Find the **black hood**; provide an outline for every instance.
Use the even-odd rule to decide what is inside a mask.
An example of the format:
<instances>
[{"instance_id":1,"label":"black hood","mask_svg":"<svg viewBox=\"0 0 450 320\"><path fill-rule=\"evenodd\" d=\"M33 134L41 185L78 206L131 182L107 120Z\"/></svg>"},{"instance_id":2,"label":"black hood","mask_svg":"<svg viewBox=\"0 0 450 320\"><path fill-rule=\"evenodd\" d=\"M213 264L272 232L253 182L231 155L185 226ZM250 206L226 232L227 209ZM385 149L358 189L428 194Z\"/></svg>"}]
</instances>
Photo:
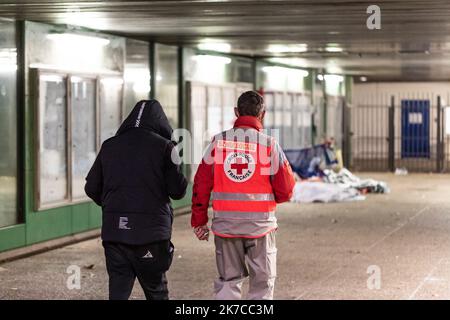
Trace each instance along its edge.
<instances>
[{"instance_id":1,"label":"black hood","mask_svg":"<svg viewBox=\"0 0 450 320\"><path fill-rule=\"evenodd\" d=\"M131 112L121 125L116 134L119 135L127 131L132 128L140 128L151 131L169 140L171 139L172 133L172 129L160 103L156 100L140 100L135 106Z\"/></svg>"}]
</instances>

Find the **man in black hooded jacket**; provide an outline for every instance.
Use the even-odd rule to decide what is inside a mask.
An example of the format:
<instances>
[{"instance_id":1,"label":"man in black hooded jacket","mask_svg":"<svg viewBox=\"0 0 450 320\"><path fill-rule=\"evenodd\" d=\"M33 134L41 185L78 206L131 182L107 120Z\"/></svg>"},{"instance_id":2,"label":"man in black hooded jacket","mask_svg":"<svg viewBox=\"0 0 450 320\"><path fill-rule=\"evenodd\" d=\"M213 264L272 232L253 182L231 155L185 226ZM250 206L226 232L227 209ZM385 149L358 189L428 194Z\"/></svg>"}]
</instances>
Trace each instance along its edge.
<instances>
[{"instance_id":1,"label":"man in black hooded jacket","mask_svg":"<svg viewBox=\"0 0 450 320\"><path fill-rule=\"evenodd\" d=\"M105 141L86 179L85 193L103 209L102 239L105 251L106 265L109 277L109 299L129 299L136 276L143 289L147 299L168 299L167 281L165 273L171 265L174 247L171 242L173 215L169 197L173 199L181 199L185 195L187 182L181 171L177 161L172 161L172 150L175 146L171 141L172 129L160 104L155 100L139 101L130 114L122 124L115 136Z\"/></svg>"}]
</instances>

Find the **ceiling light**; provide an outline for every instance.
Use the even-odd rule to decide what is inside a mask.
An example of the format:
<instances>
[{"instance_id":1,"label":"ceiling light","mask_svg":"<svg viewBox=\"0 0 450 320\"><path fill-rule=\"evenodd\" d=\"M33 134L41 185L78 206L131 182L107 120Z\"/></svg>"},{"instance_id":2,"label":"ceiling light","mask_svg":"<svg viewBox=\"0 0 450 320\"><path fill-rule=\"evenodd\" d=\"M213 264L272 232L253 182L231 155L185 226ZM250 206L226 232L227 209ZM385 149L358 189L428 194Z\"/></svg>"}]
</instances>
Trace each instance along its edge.
<instances>
[{"instance_id":1,"label":"ceiling light","mask_svg":"<svg viewBox=\"0 0 450 320\"><path fill-rule=\"evenodd\" d=\"M324 80L324 76L322 74L318 74L317 77L317 78L319 81L323 81Z\"/></svg>"},{"instance_id":2,"label":"ceiling light","mask_svg":"<svg viewBox=\"0 0 450 320\"><path fill-rule=\"evenodd\" d=\"M103 85L108 86L115 86L122 85L124 81L122 78L114 77L111 77L107 78L103 78L100 80Z\"/></svg>"},{"instance_id":3,"label":"ceiling light","mask_svg":"<svg viewBox=\"0 0 450 320\"><path fill-rule=\"evenodd\" d=\"M291 73L296 74L302 77L307 77L309 74L309 72L305 70L289 68L277 66L266 66L262 68L262 71L266 73L274 72L277 73L286 73L290 72Z\"/></svg>"},{"instance_id":4,"label":"ceiling light","mask_svg":"<svg viewBox=\"0 0 450 320\"><path fill-rule=\"evenodd\" d=\"M56 75L40 75L40 80L47 82L56 82L58 83L63 82L64 78L62 76Z\"/></svg>"},{"instance_id":5,"label":"ceiling light","mask_svg":"<svg viewBox=\"0 0 450 320\"><path fill-rule=\"evenodd\" d=\"M77 43L82 44L86 46L94 45L101 46L105 46L109 44L111 40L104 38L96 37L76 34L70 33L51 33L53 34L48 34L46 37L51 40L61 42L62 44L66 43L70 43L72 44Z\"/></svg>"},{"instance_id":6,"label":"ceiling light","mask_svg":"<svg viewBox=\"0 0 450 320\"><path fill-rule=\"evenodd\" d=\"M0 73L6 73L13 72L17 71L17 64L3 63L0 59Z\"/></svg>"},{"instance_id":7,"label":"ceiling light","mask_svg":"<svg viewBox=\"0 0 450 320\"><path fill-rule=\"evenodd\" d=\"M231 58L219 56L209 55L196 55L191 58L191 59L198 63L213 64L218 64L225 65L231 63Z\"/></svg>"},{"instance_id":8,"label":"ceiling light","mask_svg":"<svg viewBox=\"0 0 450 320\"><path fill-rule=\"evenodd\" d=\"M340 75L328 74L324 75L324 77L325 81L334 82L342 82L344 79L344 77Z\"/></svg>"},{"instance_id":9,"label":"ceiling light","mask_svg":"<svg viewBox=\"0 0 450 320\"><path fill-rule=\"evenodd\" d=\"M358 79L362 82L366 82L367 81L367 77L363 76L362 76Z\"/></svg>"},{"instance_id":10,"label":"ceiling light","mask_svg":"<svg viewBox=\"0 0 450 320\"><path fill-rule=\"evenodd\" d=\"M141 82L150 83L150 73L148 68L130 67L126 68L125 67L124 76L124 80L127 82Z\"/></svg>"},{"instance_id":11,"label":"ceiling light","mask_svg":"<svg viewBox=\"0 0 450 320\"><path fill-rule=\"evenodd\" d=\"M341 52L343 51L343 48L340 47L335 44L329 44L325 49L325 51L332 53Z\"/></svg>"},{"instance_id":12,"label":"ceiling light","mask_svg":"<svg viewBox=\"0 0 450 320\"><path fill-rule=\"evenodd\" d=\"M270 45L267 49L268 52L275 53L295 53L306 52L307 50L307 45L305 44L299 44L295 45Z\"/></svg>"},{"instance_id":13,"label":"ceiling light","mask_svg":"<svg viewBox=\"0 0 450 320\"><path fill-rule=\"evenodd\" d=\"M204 42L206 43L201 43L197 45L198 49L208 51L213 51L218 52L229 53L231 50L231 45L227 43L222 43L208 42Z\"/></svg>"}]
</instances>

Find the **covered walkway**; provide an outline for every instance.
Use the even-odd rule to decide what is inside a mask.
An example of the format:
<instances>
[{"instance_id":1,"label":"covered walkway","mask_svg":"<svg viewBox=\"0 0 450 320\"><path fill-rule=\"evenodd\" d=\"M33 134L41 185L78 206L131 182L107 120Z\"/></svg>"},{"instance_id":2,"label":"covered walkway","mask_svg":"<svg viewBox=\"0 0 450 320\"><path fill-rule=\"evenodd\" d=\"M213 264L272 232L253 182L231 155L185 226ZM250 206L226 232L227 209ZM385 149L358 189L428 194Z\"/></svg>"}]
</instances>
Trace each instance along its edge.
<instances>
[{"instance_id":1,"label":"covered walkway","mask_svg":"<svg viewBox=\"0 0 450 320\"><path fill-rule=\"evenodd\" d=\"M393 191L387 195L370 195L366 201L336 204L312 204L308 205L288 204L280 206L278 212L280 227L277 240L279 253L278 276L275 299L450 299L450 205L447 198L450 193L450 181L446 175L414 174L406 176L395 176L391 174L360 174L387 181ZM107 299L107 279L100 239L94 239L23 259L0 265L0 299ZM174 242L177 248L169 278L172 299L212 299L212 281L216 275L213 242L198 242L189 227L189 215L176 217L174 228ZM82 277L80 290L67 290L66 283L68 276L66 270L69 265L80 265ZM131 298L143 300L143 293L137 285ZM367 280L372 276L368 272L380 271L380 282Z\"/></svg>"}]
</instances>

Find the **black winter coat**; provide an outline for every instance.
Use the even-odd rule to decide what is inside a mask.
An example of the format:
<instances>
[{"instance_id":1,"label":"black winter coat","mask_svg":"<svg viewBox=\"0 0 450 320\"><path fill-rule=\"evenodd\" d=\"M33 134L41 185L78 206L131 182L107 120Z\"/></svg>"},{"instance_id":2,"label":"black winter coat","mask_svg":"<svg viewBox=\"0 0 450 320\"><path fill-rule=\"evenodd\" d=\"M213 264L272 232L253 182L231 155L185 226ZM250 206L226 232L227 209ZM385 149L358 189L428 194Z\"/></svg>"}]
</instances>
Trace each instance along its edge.
<instances>
[{"instance_id":1,"label":"black winter coat","mask_svg":"<svg viewBox=\"0 0 450 320\"><path fill-rule=\"evenodd\" d=\"M116 135L103 143L100 151L86 179L85 192L92 199L103 209L102 240L137 245L171 239L173 215L169 197L173 199L181 199L185 195L187 182L180 169L171 159L171 155L174 144L170 141L172 129L164 112L158 101L154 100L139 101L130 114L120 127Z\"/></svg>"}]
</instances>

